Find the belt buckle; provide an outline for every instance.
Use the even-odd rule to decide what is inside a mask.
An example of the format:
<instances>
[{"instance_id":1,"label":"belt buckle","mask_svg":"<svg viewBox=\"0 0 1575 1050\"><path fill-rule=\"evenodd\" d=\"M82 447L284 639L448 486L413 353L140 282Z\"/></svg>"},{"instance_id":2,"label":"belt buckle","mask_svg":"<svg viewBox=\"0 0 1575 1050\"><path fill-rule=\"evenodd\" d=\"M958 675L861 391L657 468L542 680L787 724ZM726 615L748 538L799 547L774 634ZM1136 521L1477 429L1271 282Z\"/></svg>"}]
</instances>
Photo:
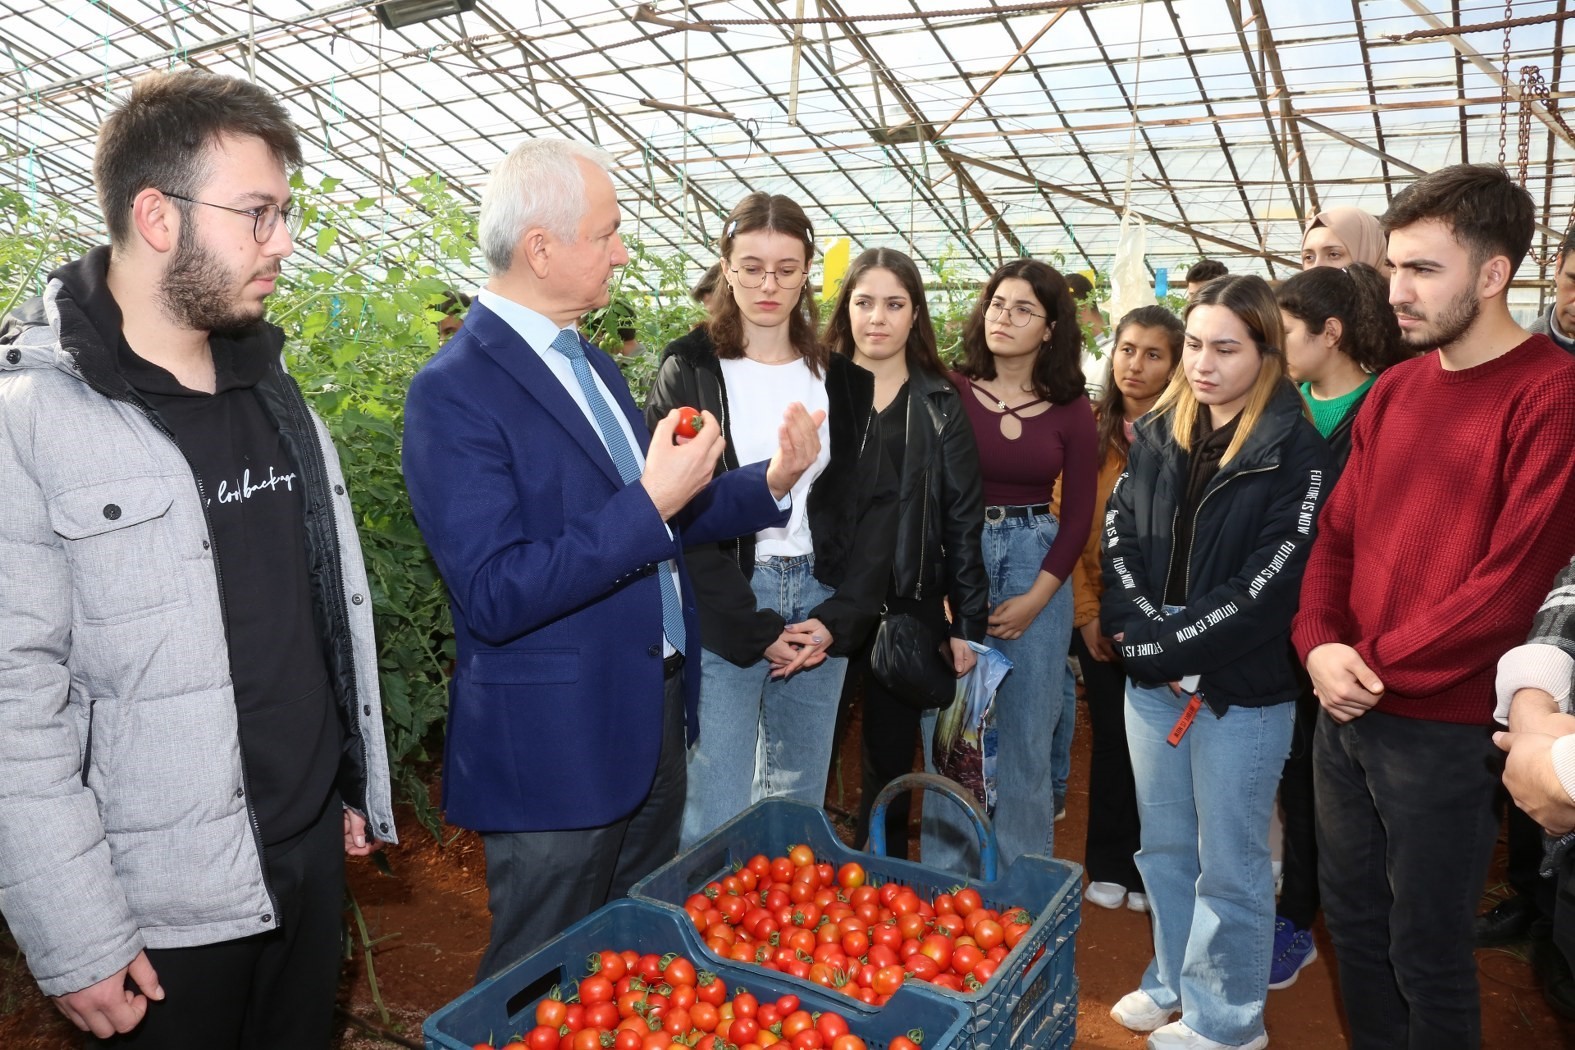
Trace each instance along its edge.
<instances>
[{"instance_id":1,"label":"belt buckle","mask_svg":"<svg viewBox=\"0 0 1575 1050\"><path fill-rule=\"evenodd\" d=\"M998 524L1005 520L1007 507L1001 506L986 506L984 513L985 521L990 524Z\"/></svg>"}]
</instances>

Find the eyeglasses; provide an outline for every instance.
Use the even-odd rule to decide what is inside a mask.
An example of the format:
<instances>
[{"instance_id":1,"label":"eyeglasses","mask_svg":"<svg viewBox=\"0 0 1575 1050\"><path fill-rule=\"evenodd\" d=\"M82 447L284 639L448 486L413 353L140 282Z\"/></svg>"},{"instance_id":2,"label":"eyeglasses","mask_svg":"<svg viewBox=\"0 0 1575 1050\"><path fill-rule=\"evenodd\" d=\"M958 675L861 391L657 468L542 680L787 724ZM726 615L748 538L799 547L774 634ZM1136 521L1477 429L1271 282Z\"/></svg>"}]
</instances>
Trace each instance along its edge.
<instances>
[{"instance_id":1,"label":"eyeglasses","mask_svg":"<svg viewBox=\"0 0 1575 1050\"><path fill-rule=\"evenodd\" d=\"M252 218L254 239L259 243L266 243L282 220L292 240L298 236L302 226L303 213L294 207L293 202L287 202L283 205L271 203L248 209L236 208L197 200L161 190L164 196L190 203L212 207Z\"/></svg>"},{"instance_id":2,"label":"eyeglasses","mask_svg":"<svg viewBox=\"0 0 1575 1050\"><path fill-rule=\"evenodd\" d=\"M751 289L762 287L768 275L775 277L778 287L787 290L796 289L802 285L808 272L794 267L769 270L755 263L746 263L740 267L730 268L741 286Z\"/></svg>"},{"instance_id":3,"label":"eyeglasses","mask_svg":"<svg viewBox=\"0 0 1575 1050\"><path fill-rule=\"evenodd\" d=\"M1004 314L1014 327L1027 327L1034 318L1045 319L1046 315L1037 313L1024 305L1019 305L1008 307L1004 301L998 298L993 298L988 304L985 311L985 319L990 320L999 320Z\"/></svg>"}]
</instances>

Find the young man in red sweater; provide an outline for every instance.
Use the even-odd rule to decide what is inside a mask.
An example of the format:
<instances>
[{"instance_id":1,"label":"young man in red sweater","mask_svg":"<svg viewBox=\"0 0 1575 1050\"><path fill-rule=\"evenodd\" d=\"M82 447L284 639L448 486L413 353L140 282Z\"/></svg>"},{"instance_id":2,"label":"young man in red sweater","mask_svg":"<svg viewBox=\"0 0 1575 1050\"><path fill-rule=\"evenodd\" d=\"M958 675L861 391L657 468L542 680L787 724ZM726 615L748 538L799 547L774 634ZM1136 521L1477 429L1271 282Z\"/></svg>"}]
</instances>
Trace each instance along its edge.
<instances>
[{"instance_id":1,"label":"young man in red sweater","mask_svg":"<svg viewBox=\"0 0 1575 1050\"><path fill-rule=\"evenodd\" d=\"M1408 344L1431 352L1385 371L1355 422L1351 458L1320 519L1292 635L1324 709L1315 744L1321 892L1339 964L1342 997L1356 1048L1476 1048L1480 1042L1479 998L1471 928L1496 836L1494 791L1502 761L1491 740L1496 660L1523 639L1550 581L1575 552L1575 361L1544 336L1530 336L1512 320L1504 296L1531 242L1535 210L1530 196L1497 167L1462 164L1423 177L1398 195L1383 220L1394 270L1390 297Z\"/></svg>"}]
</instances>

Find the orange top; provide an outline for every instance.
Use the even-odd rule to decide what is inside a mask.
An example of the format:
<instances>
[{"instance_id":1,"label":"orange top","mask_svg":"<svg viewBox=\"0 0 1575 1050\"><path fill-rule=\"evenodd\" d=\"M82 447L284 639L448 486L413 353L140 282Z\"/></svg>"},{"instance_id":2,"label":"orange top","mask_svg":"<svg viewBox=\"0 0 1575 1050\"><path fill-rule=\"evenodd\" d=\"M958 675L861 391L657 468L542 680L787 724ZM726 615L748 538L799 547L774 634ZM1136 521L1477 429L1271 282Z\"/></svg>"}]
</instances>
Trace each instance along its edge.
<instances>
[{"instance_id":1,"label":"orange top","mask_svg":"<svg viewBox=\"0 0 1575 1050\"><path fill-rule=\"evenodd\" d=\"M1101 594L1103 589L1100 554L1105 507L1118 479L1126 467L1126 453L1118 447L1112 447L1100 466L1097 477L1092 527L1072 574L1074 601L1073 625L1077 629L1098 618ZM1051 509L1058 518L1061 492L1059 479L1052 494Z\"/></svg>"}]
</instances>

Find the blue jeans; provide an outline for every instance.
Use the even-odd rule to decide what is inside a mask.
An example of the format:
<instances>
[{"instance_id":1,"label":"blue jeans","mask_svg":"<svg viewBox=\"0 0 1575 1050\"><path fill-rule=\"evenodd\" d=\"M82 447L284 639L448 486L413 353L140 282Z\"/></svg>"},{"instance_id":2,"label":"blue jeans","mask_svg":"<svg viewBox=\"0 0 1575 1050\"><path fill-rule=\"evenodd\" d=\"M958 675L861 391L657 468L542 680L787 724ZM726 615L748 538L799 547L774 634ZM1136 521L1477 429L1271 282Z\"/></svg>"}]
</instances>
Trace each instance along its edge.
<instances>
[{"instance_id":1,"label":"blue jeans","mask_svg":"<svg viewBox=\"0 0 1575 1050\"><path fill-rule=\"evenodd\" d=\"M1076 718L1076 680L1068 663L1062 676L1061 710L1052 739L1051 758L1052 782L1055 807L1058 812L1065 807Z\"/></svg>"},{"instance_id":2,"label":"blue jeans","mask_svg":"<svg viewBox=\"0 0 1575 1050\"><path fill-rule=\"evenodd\" d=\"M999 687L994 703L998 740L996 768L997 800L994 821L1002 867L1024 854L1052 855L1055 803L1051 766L1052 743L1063 705L1062 680L1066 676L1073 607L1072 585L1067 579L1018 640L987 638L985 643L1001 651L1014 665ZM997 523L986 522L982 534L983 555L990 582L990 607L1029 590L1036 581L1044 558L1059 529L1055 517L1041 514L1028 521L1007 519ZM959 806L933 793L925 798L921 853L924 864L956 872L978 871L978 848L972 828ZM928 711L922 720L927 767L936 714Z\"/></svg>"},{"instance_id":3,"label":"blue jeans","mask_svg":"<svg viewBox=\"0 0 1575 1050\"><path fill-rule=\"evenodd\" d=\"M689 788L682 821L681 848L686 849L755 802L766 797L790 797L819 807L823 806L837 711L848 660L844 657L828 657L822 664L783 680L770 678L770 665L763 658L747 667L740 666L703 649L698 740L688 753ZM813 556L767 558L755 564L751 582L758 608L777 610L790 624L806 619L812 609L831 597L834 592L812 576Z\"/></svg>"},{"instance_id":4,"label":"blue jeans","mask_svg":"<svg viewBox=\"0 0 1575 1050\"><path fill-rule=\"evenodd\" d=\"M1230 707L1222 717L1203 706L1177 747L1166 740L1186 704L1166 686L1145 689L1128 680L1126 725L1141 820L1141 848L1136 857L1152 913L1155 954L1139 985L1161 1007L1182 1010L1182 1021L1203 1036L1228 1045L1242 1045L1262 1034L1276 910L1268 838L1271 810L1293 733L1294 703L1258 708Z\"/></svg>"}]
</instances>

